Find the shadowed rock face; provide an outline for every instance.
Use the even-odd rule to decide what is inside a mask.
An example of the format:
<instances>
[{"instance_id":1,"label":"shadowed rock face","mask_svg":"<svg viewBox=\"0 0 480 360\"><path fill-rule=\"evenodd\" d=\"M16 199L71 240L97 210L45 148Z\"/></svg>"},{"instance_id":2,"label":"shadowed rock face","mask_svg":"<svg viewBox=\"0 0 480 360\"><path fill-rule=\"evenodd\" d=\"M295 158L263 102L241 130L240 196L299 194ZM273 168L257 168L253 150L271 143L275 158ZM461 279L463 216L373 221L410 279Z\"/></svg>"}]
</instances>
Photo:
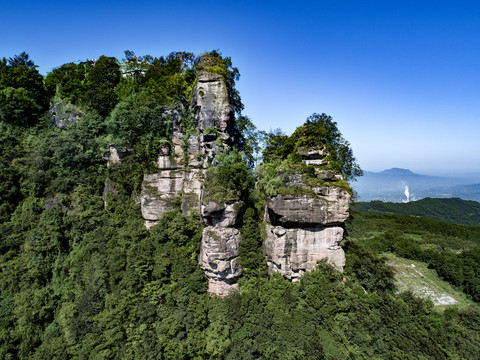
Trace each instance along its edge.
<instances>
[{"instance_id":1,"label":"shadowed rock face","mask_svg":"<svg viewBox=\"0 0 480 360\"><path fill-rule=\"evenodd\" d=\"M207 225L215 226L220 227L234 227L239 225L242 219L241 216L243 208L243 204L239 201L234 201L226 203L220 204L211 201L206 204L202 204L201 210L201 214L202 222Z\"/></svg>"}]
</instances>

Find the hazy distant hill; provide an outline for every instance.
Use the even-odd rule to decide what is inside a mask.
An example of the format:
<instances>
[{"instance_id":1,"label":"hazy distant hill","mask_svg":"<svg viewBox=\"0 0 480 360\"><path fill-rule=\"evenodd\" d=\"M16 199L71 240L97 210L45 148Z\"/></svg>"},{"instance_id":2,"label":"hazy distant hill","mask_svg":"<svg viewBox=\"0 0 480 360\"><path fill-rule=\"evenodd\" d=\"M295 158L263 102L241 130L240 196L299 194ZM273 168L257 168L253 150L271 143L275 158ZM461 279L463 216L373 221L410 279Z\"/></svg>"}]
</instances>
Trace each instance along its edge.
<instances>
[{"instance_id":1,"label":"hazy distant hill","mask_svg":"<svg viewBox=\"0 0 480 360\"><path fill-rule=\"evenodd\" d=\"M360 202L353 205L353 209L369 213L391 213L399 215L406 215L419 216L461 225L480 226L480 203L475 201L468 201L457 198L439 199L441 198L426 198L421 200L407 203L396 203L376 201L368 202Z\"/></svg>"},{"instance_id":2,"label":"hazy distant hill","mask_svg":"<svg viewBox=\"0 0 480 360\"><path fill-rule=\"evenodd\" d=\"M378 200L387 202L402 202L418 200L427 197L444 198L457 197L466 200L471 200L480 201L480 182L477 177L470 176L448 177L433 176L417 174L407 169L393 168L392 169L376 172L365 171L363 176L351 185L358 194L359 201L369 201Z\"/></svg>"}]
</instances>

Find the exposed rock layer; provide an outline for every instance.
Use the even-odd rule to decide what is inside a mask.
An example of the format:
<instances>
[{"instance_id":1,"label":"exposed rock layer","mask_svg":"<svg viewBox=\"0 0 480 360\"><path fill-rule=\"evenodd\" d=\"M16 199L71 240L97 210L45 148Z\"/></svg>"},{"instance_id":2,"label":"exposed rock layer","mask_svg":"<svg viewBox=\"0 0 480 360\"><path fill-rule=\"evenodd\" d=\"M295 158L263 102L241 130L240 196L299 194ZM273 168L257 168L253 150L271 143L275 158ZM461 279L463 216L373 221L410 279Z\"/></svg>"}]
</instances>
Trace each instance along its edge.
<instances>
[{"instance_id":1,"label":"exposed rock layer","mask_svg":"<svg viewBox=\"0 0 480 360\"><path fill-rule=\"evenodd\" d=\"M350 196L346 190L336 187L324 186L312 189L317 196L307 195L278 195L267 200L266 208L266 220L273 225L279 225L288 227L295 226L302 227L320 225L327 225L329 226L342 224L349 217L349 206Z\"/></svg>"},{"instance_id":2,"label":"exposed rock layer","mask_svg":"<svg viewBox=\"0 0 480 360\"><path fill-rule=\"evenodd\" d=\"M310 194L277 195L268 199L265 207L266 235L264 242L264 252L268 266L270 272L279 272L288 279L298 280L302 274L315 268L319 261L325 260L341 270L345 264L345 254L339 244L343 237L343 224L349 216L349 205L351 196L346 190L328 183L340 180L342 175L316 168L317 178L327 182L327 186L310 187L302 181L302 174L291 174L286 181L287 187L307 189ZM300 153L307 165L317 165L316 162L324 162L324 152L318 149L302 149Z\"/></svg>"},{"instance_id":3,"label":"exposed rock layer","mask_svg":"<svg viewBox=\"0 0 480 360\"><path fill-rule=\"evenodd\" d=\"M199 265L204 271L209 281L208 292L220 295L226 295L228 292L237 287L237 281L242 272L241 266L238 262L239 247L241 236L239 230L234 228L207 226L203 232L202 241L199 259Z\"/></svg>"},{"instance_id":4,"label":"exposed rock layer","mask_svg":"<svg viewBox=\"0 0 480 360\"><path fill-rule=\"evenodd\" d=\"M268 267L271 272L277 271L287 278L296 280L304 273L314 269L318 261L325 260L341 269L345 264L344 252L338 244L343 239L343 228L338 226L326 227L286 228L279 226L266 225L266 237L264 241L264 249Z\"/></svg>"},{"instance_id":5,"label":"exposed rock layer","mask_svg":"<svg viewBox=\"0 0 480 360\"><path fill-rule=\"evenodd\" d=\"M216 164L215 156L226 146L230 146L234 125L234 114L229 103L227 87L222 76L214 73L202 71L197 74L197 83L193 90L191 109L195 115L198 130L185 141L185 132L182 128L182 112L174 109L168 115L174 120L173 124L174 132L171 142L166 142L160 151L157 162L158 173L144 175L140 202L143 217L147 227L154 226L165 212L173 210L180 202L182 212L199 214L202 221L206 226L203 233L199 260L199 264L209 280L208 292L224 296L235 287L242 270L237 260L240 241L240 231L234 227L241 223L242 203L238 201L221 204L210 202L202 204L202 187L207 167Z\"/></svg>"},{"instance_id":6,"label":"exposed rock layer","mask_svg":"<svg viewBox=\"0 0 480 360\"><path fill-rule=\"evenodd\" d=\"M201 189L206 168L211 164L215 165L215 156L223 146L230 144L234 123L233 111L229 103L227 88L223 77L215 73L202 71L198 73L197 83L193 90L191 106L197 123L198 133L189 136L187 142L182 127L182 114L186 112L181 109L171 110L168 114L173 120L174 133L170 143L165 143L161 149L157 161L158 173L145 175L142 187L141 199L142 213L148 227L153 226L165 212L173 210L177 201L181 201L181 208L184 213L191 211L198 213L200 209Z\"/></svg>"}]
</instances>

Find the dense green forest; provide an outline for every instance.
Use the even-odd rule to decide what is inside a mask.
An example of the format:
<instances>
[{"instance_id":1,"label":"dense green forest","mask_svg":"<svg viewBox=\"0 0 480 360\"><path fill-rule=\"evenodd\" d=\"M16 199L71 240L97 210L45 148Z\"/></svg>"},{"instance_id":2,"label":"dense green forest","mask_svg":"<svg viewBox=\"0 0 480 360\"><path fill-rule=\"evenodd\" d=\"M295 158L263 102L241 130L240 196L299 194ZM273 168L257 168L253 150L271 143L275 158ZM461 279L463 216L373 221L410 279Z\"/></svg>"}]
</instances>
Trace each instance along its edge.
<instances>
[{"instance_id":1,"label":"dense green forest","mask_svg":"<svg viewBox=\"0 0 480 360\"><path fill-rule=\"evenodd\" d=\"M343 274L325 263L293 283L276 274L268 276L262 251L261 196L251 188L257 179L264 190L283 186L276 181L276 166L301 166L290 150L312 139L301 131L313 127L331 141L331 166L349 178L362 174L347 145L330 117L315 114L291 137L276 133L262 135L242 113L243 105L234 84L240 75L230 59L215 51L197 56L187 52L175 52L162 57L138 56L127 50L122 68L115 58L104 56L95 61L64 64L43 77L26 53L0 60L0 323L0 359L444 359L477 359L480 352L480 309L476 306L436 310L431 301L396 292L392 269L380 254L387 252L428 262L440 276L480 302L480 277L479 228L414 217L354 212L347 227L348 239L343 245L348 255ZM161 143L172 137L171 111L181 112L184 129L193 130L189 102L198 71L203 69L221 74L226 80L230 102L236 114L235 147L212 178L242 194L247 204L241 231L240 261L244 269L238 290L223 298L207 294L207 279L197 264L202 228L199 218L182 214L179 209L168 213L150 230L146 230L137 199L144 174L153 171ZM107 166L103 156L114 143L123 153L122 164ZM267 142L263 157L271 159L255 174L252 169L261 137ZM106 182L114 185L115 191L104 192Z\"/></svg>"},{"instance_id":2,"label":"dense green forest","mask_svg":"<svg viewBox=\"0 0 480 360\"><path fill-rule=\"evenodd\" d=\"M425 198L420 200L403 203L396 203L376 201L368 202L358 202L352 205L353 208L364 212L375 213L390 213L400 215L407 215L424 217L456 224L476 226L480 225L480 203L473 201L469 201L456 198Z\"/></svg>"}]
</instances>

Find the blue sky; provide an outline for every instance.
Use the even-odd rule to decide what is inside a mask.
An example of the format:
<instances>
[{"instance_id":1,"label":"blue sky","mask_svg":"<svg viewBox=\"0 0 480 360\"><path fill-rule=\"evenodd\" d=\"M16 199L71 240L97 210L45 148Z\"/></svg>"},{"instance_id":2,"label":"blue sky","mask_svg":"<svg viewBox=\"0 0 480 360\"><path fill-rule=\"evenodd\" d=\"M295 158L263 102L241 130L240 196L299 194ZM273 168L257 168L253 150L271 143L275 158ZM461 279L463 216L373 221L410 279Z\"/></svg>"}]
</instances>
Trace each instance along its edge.
<instances>
[{"instance_id":1,"label":"blue sky","mask_svg":"<svg viewBox=\"0 0 480 360\"><path fill-rule=\"evenodd\" d=\"M351 145L362 169L377 171L392 167L407 168L420 173L456 173L480 170L480 3L473 1L311 1L145 1L138 3L120 0L112 2L86 0L82 2L59 1L11 2L2 5L0 16L0 56L8 57L26 50L43 73L66 62L98 57L103 54L122 58L124 50L132 50L138 55L162 56L172 51L191 51L197 53L218 49L240 69L241 77L237 85L245 106L244 113L262 130L281 128L289 134L313 112L324 112L332 116Z\"/></svg>"}]
</instances>

